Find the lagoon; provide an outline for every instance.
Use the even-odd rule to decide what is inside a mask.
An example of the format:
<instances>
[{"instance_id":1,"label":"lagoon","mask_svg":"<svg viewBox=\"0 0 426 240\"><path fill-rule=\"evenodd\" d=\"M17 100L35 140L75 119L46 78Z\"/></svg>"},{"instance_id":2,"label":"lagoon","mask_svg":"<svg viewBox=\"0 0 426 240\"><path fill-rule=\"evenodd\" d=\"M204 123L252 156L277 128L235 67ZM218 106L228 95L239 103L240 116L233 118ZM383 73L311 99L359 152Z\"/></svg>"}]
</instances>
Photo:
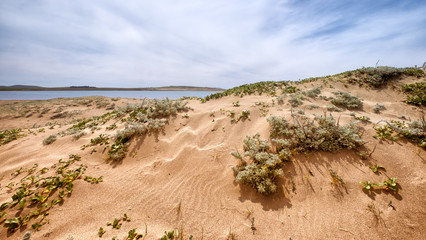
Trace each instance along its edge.
<instances>
[{"instance_id":1,"label":"lagoon","mask_svg":"<svg viewBox=\"0 0 426 240\"><path fill-rule=\"evenodd\" d=\"M122 98L147 98L151 99L155 98L160 99L167 98L174 99L178 99L185 96L204 97L217 92L213 91L0 91L0 100L44 100L56 98L69 98L89 96L121 97Z\"/></svg>"}]
</instances>

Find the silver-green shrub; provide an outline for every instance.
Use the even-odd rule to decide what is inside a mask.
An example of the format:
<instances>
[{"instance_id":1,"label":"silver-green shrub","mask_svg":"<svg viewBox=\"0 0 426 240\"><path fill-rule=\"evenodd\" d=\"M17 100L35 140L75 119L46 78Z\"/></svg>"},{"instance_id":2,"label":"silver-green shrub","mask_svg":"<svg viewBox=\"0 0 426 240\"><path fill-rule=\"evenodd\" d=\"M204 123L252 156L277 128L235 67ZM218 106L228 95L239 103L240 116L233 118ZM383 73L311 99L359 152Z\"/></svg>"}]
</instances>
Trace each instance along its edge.
<instances>
[{"instance_id":1,"label":"silver-green shrub","mask_svg":"<svg viewBox=\"0 0 426 240\"><path fill-rule=\"evenodd\" d=\"M236 152L232 152L231 154L242 162L240 166L232 167L236 175L236 182L249 185L255 188L259 192L263 194L270 194L276 192L277 186L275 182L276 178L284 176L283 170L281 169L282 163L277 154L273 153L270 145L267 140L261 140L258 134L257 134L252 137L247 136L243 141L244 156L244 158L240 153ZM243 159L247 156L250 160L249 164Z\"/></svg>"},{"instance_id":2,"label":"silver-green shrub","mask_svg":"<svg viewBox=\"0 0 426 240\"><path fill-rule=\"evenodd\" d=\"M292 107L296 107L302 105L303 103L303 96L300 94L290 94L290 99L288 101Z\"/></svg>"},{"instance_id":3,"label":"silver-green shrub","mask_svg":"<svg viewBox=\"0 0 426 240\"><path fill-rule=\"evenodd\" d=\"M315 98L319 96L320 93L321 95L321 87L318 87L314 88L310 90L308 90L302 93L308 97Z\"/></svg>"},{"instance_id":4,"label":"silver-green shrub","mask_svg":"<svg viewBox=\"0 0 426 240\"><path fill-rule=\"evenodd\" d=\"M347 108L348 109L361 109L363 105L362 101L359 97L350 95L348 92L345 92L340 91L336 92L333 92L333 93L336 97L331 99L331 103L332 103L337 106L342 106Z\"/></svg>"}]
</instances>

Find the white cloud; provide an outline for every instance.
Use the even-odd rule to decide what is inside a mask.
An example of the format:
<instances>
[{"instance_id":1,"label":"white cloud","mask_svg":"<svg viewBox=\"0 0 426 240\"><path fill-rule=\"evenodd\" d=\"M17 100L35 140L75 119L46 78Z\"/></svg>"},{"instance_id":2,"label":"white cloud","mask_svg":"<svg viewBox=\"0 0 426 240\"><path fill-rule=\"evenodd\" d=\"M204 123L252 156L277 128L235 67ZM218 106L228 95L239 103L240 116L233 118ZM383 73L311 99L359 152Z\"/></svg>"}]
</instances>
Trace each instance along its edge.
<instances>
[{"instance_id":1,"label":"white cloud","mask_svg":"<svg viewBox=\"0 0 426 240\"><path fill-rule=\"evenodd\" d=\"M17 1L5 0L0 5L0 85L23 84L54 86L82 85L135 87L142 86L188 85L230 87L246 83L268 80L295 80L308 77L332 74L364 66L372 66L379 58L381 64L399 67L421 65L426 55L426 36L424 32L426 5L413 2L411 7L405 3L390 5L360 1L355 4L343 1L336 4L332 1L309 2L264 0L260 1L235 0L231 1L220 0L203 2L194 0L178 1L52 1Z\"/></svg>"}]
</instances>

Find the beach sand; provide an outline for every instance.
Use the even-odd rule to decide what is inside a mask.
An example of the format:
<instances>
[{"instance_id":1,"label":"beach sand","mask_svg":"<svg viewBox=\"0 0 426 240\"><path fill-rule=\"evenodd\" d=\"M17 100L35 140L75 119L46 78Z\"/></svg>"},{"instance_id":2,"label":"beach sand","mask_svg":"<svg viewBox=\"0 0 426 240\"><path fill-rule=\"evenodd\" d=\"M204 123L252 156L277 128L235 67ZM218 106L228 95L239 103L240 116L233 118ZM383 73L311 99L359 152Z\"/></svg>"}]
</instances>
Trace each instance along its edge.
<instances>
[{"instance_id":1,"label":"beach sand","mask_svg":"<svg viewBox=\"0 0 426 240\"><path fill-rule=\"evenodd\" d=\"M160 239L164 232L174 229L182 231L185 239L192 235L194 239L299 239L423 239L426 235L426 152L420 147L403 139L394 142L375 139L373 124L382 119L401 121L402 115L408 120L419 120L424 114L424 108L405 104L405 94L388 86L379 90L330 80L326 84L320 80L296 85L302 92L322 85L322 96L329 96L338 90L346 91L363 99L363 109L353 111L358 116L368 116L372 122L358 123L366 148L371 155L364 160L353 150L343 150L336 153L318 152L297 155L283 165L284 177L278 181L279 189L275 194L264 196L249 186L236 183L232 167L239 163L229 152L243 150L242 142L245 137L259 133L262 139L269 139L269 125L266 119L270 116L282 116L293 123L288 97L279 105L275 97L263 95L229 96L203 103L195 99L187 101L192 110L170 118L163 132L132 138L126 157L120 161L110 161L104 144L80 149L102 133L112 136L126 124L118 119L113 119L92 129L85 129L86 134L77 140L72 135L58 136L56 141L48 145L43 145L43 140L72 126L73 120L98 116L130 103L142 103L141 99L116 99L93 97L39 101L0 101L0 129L22 128L26 135L0 147L0 203L9 202L17 187L6 188L10 182L18 183L27 173L12 177L12 173L21 167L30 168L37 162L37 170L50 167L60 159L67 160L70 154L78 154L82 159L72 166L86 165L85 175L104 178L101 183L91 184L80 179L75 180L72 195L64 197L64 202L51 208L47 217L49 222L36 231L30 227L41 218L31 219L28 225L13 232L8 232L3 223L0 229L0 239L22 239L26 231L31 231L31 239L111 239L114 235L123 240L131 229L136 228L138 233L147 234L146 239ZM370 194L362 189L361 181L382 182L389 177L397 177L399 192L375 191ZM309 117L326 112L329 101L307 97L299 108ZM227 115L229 109L238 114L245 110L250 110L250 119L233 123ZM351 110L331 113L342 125L352 121ZM123 222L119 230L106 225L126 213L132 220ZM337 173L344 181L345 185L333 184L329 169ZM395 84L398 85L426 80L406 76ZM376 174L368 167L377 164L385 167L386 171ZM387 107L379 114L371 110L378 102ZM17 206L1 211L11 213L6 218L14 217ZM101 238L97 237L100 226L107 231ZM310 109L310 104L316 104L320 108ZM117 129L107 130L115 122ZM24 211L35 210L28 205ZM260 105L255 102L265 102L264 108ZM233 106L237 100L241 106Z\"/></svg>"}]
</instances>

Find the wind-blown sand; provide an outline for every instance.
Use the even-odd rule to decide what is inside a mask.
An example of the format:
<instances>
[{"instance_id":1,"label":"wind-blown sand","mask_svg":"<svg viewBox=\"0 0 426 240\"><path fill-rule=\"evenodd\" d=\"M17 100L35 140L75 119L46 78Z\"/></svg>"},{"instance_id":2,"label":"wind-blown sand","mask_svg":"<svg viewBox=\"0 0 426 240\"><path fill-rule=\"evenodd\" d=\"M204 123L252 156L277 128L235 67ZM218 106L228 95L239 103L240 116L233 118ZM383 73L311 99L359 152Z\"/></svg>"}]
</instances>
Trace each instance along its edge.
<instances>
[{"instance_id":1,"label":"wind-blown sand","mask_svg":"<svg viewBox=\"0 0 426 240\"><path fill-rule=\"evenodd\" d=\"M0 239L21 239L27 231L32 231L31 239L110 239L115 236L122 240L130 229L137 228L138 233L148 232L146 239L159 239L166 231L182 228L186 240L192 234L194 239L227 239L232 232L239 239L426 239L426 153L422 148L403 139L393 142L381 141L372 137L375 133L372 124L382 119L403 121L397 117L405 116L408 120L419 120L425 108L404 104L405 94L388 87L378 90L351 85L347 88L340 82L331 82L325 85L320 81L297 85L302 91L318 86L323 86L321 95L330 96L337 90L347 91L364 99L363 110L353 111L359 116L365 115L371 117L371 123L358 123L363 130L362 137L369 152L376 148L368 160L362 160L354 151L344 150L337 153L313 152L307 155L299 154L283 166L284 178L278 182L283 190L268 196L263 196L250 187L236 183L232 169L238 162L229 152L237 150L242 152L242 140L259 132L262 139L269 139L269 125L266 120L270 115L283 116L292 121L288 97L283 105L278 105L275 97L254 95L241 97L227 97L202 103L197 100L189 100L188 104L193 110L170 119L162 134L136 138L132 140L127 156L120 162L107 161L108 156L103 146L95 146L80 150L81 146L103 133L111 136L118 130L106 130L106 126L116 123L119 129L124 129L124 123L113 119L92 133L86 128L87 134L75 141L71 135L60 137L50 145L43 145L43 139L71 127L71 120L98 116L108 112L107 108L122 106L128 103L141 103L141 99L112 99L100 97L38 101L0 101L0 129L21 128L32 128L36 133L27 135L0 147L0 203L11 201L12 193L5 187L11 182L17 182L27 174L23 173L15 178L11 177L11 173L21 167L29 168L38 162L39 168L49 167L60 159L68 159L69 154L79 154L82 158L80 163L88 166L84 175L103 176L103 183L91 184L79 179L74 182L74 191L70 197L65 197L64 203L49 210L48 223L38 231L31 230L32 219L27 227L12 233L1 225ZM388 177L396 177L400 190L395 194L384 191L376 191L370 195L361 188L360 181L382 182ZM303 105L297 108L304 110L306 116L324 113L329 102L321 99L306 98ZM238 114L243 110L250 110L250 119L233 124L226 115L226 110L233 110ZM131 222L124 222L119 231L105 225L125 213L131 218ZM331 113L342 125L352 120L349 110ZM346 182L345 187L333 184L329 171L330 167ZM375 164L386 167L386 171L378 175L372 172L369 167ZM386 106L380 115L371 109L377 102ZM397 82L402 84L426 80L409 77ZM255 102L260 101L270 104L265 114ZM97 237L100 226L107 230L102 238ZM321 108L309 110L309 104L317 104ZM51 129L45 123L59 123ZM239 107L232 106L235 101L241 102ZM64 114L52 120L59 112ZM45 132L37 132L42 126ZM42 114L43 109L51 111ZM253 235L252 225L256 230Z\"/></svg>"}]
</instances>

